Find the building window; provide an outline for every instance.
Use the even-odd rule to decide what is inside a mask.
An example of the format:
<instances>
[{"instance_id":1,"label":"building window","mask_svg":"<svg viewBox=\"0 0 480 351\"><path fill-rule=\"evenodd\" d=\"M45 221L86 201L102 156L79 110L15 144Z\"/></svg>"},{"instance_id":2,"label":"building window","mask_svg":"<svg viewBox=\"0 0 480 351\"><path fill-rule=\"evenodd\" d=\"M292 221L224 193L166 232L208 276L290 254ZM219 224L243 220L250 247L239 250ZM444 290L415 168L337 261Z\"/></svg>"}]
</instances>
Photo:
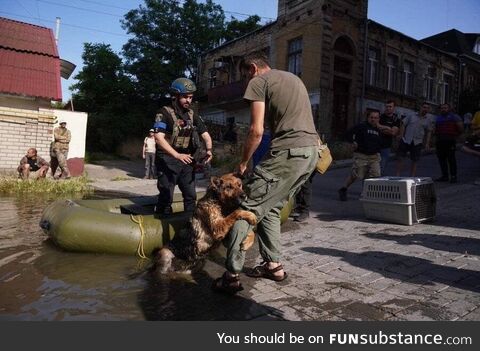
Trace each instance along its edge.
<instances>
[{"instance_id":1,"label":"building window","mask_svg":"<svg viewBox=\"0 0 480 351\"><path fill-rule=\"evenodd\" d=\"M436 72L435 68L431 67L428 67L427 72L425 77L424 92L425 97L427 101L434 102L435 102L435 80Z\"/></svg>"},{"instance_id":2,"label":"building window","mask_svg":"<svg viewBox=\"0 0 480 351\"><path fill-rule=\"evenodd\" d=\"M467 87L472 88L474 87L475 83L475 79L473 75L468 75L467 80Z\"/></svg>"},{"instance_id":3,"label":"building window","mask_svg":"<svg viewBox=\"0 0 480 351\"><path fill-rule=\"evenodd\" d=\"M302 38L298 38L293 40L288 43L288 71L300 77L302 72L302 46L303 48Z\"/></svg>"},{"instance_id":4,"label":"building window","mask_svg":"<svg viewBox=\"0 0 480 351\"><path fill-rule=\"evenodd\" d=\"M453 87L452 82L453 84L453 76L449 74L443 74L442 91L442 103L450 103L451 99L452 87Z\"/></svg>"},{"instance_id":5,"label":"building window","mask_svg":"<svg viewBox=\"0 0 480 351\"><path fill-rule=\"evenodd\" d=\"M216 85L217 73L217 69L215 68L213 68L209 70L209 84L210 88L214 88Z\"/></svg>"},{"instance_id":6,"label":"building window","mask_svg":"<svg viewBox=\"0 0 480 351\"><path fill-rule=\"evenodd\" d=\"M414 63L410 61L406 60L405 59L403 66L403 94L408 95L412 96L413 94L414 70Z\"/></svg>"},{"instance_id":7,"label":"building window","mask_svg":"<svg viewBox=\"0 0 480 351\"><path fill-rule=\"evenodd\" d=\"M378 85L379 69L379 63L380 53L378 49L371 47L370 46L368 54L367 73L367 82L369 85L376 86Z\"/></svg>"},{"instance_id":8,"label":"building window","mask_svg":"<svg viewBox=\"0 0 480 351\"><path fill-rule=\"evenodd\" d=\"M387 57L387 89L391 91L396 91L397 80L396 77L398 69L398 57L394 55L389 54Z\"/></svg>"}]
</instances>

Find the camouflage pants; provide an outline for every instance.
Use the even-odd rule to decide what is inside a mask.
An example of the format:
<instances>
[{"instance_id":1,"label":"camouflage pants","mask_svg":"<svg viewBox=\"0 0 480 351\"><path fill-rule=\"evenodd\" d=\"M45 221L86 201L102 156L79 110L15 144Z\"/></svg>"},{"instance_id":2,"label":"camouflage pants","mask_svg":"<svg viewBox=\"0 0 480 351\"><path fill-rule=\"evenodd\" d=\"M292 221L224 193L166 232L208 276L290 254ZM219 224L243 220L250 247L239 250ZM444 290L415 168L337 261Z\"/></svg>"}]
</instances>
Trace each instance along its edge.
<instances>
[{"instance_id":1,"label":"camouflage pants","mask_svg":"<svg viewBox=\"0 0 480 351\"><path fill-rule=\"evenodd\" d=\"M56 157L58 161L58 165L60 168L64 176L69 174L69 172L67 164L68 154L68 150L64 150L54 149L54 152Z\"/></svg>"},{"instance_id":2,"label":"camouflage pants","mask_svg":"<svg viewBox=\"0 0 480 351\"><path fill-rule=\"evenodd\" d=\"M303 183L307 180L315 168L318 158L318 146L311 146L271 152L255 168L251 177L247 179L244 186L247 198L242 205L243 208L256 214L258 222L256 233L258 234L260 253L263 259L268 262L280 262L280 212L290 198L294 196ZM253 229L245 220L238 220L223 242L227 249L226 269L233 273L241 272L245 259L245 252L240 248L247 235Z\"/></svg>"}]
</instances>

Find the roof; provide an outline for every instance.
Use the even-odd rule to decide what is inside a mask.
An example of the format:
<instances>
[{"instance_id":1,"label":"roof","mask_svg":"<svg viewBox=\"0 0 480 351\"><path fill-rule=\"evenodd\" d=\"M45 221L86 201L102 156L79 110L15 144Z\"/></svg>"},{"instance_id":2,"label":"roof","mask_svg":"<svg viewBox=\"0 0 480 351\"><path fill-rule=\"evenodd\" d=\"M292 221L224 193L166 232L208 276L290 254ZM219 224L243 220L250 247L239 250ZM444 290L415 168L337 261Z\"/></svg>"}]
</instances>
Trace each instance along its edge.
<instances>
[{"instance_id":1,"label":"roof","mask_svg":"<svg viewBox=\"0 0 480 351\"><path fill-rule=\"evenodd\" d=\"M61 100L60 61L52 29L0 17L0 93L43 98L54 100Z\"/></svg>"},{"instance_id":2,"label":"roof","mask_svg":"<svg viewBox=\"0 0 480 351\"><path fill-rule=\"evenodd\" d=\"M474 57L478 59L479 55L473 52L473 50L476 40L480 37L480 33L464 33L454 29L446 31L420 40L430 45L449 52L466 55Z\"/></svg>"}]
</instances>

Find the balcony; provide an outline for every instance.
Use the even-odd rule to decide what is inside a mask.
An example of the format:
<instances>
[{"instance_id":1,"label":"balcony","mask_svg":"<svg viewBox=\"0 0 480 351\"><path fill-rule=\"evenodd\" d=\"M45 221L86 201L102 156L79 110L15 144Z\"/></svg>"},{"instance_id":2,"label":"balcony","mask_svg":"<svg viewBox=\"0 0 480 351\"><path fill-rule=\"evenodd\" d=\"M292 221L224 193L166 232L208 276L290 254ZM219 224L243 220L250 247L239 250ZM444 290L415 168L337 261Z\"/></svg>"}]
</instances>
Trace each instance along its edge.
<instances>
[{"instance_id":1,"label":"balcony","mask_svg":"<svg viewBox=\"0 0 480 351\"><path fill-rule=\"evenodd\" d=\"M246 82L242 80L243 81L238 81L228 84L218 86L208 89L208 104L219 104L231 102L241 100L245 91L246 86Z\"/></svg>"}]
</instances>

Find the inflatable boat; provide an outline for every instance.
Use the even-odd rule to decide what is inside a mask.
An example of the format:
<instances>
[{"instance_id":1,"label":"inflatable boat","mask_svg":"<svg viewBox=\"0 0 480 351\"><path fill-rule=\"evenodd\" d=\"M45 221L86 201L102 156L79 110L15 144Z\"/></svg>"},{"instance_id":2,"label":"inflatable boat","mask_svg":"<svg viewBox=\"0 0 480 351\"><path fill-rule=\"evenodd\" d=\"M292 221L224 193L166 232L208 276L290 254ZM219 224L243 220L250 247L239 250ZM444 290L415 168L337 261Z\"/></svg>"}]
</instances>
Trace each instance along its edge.
<instances>
[{"instance_id":1,"label":"inflatable boat","mask_svg":"<svg viewBox=\"0 0 480 351\"><path fill-rule=\"evenodd\" d=\"M157 196L93 200L57 200L46 207L41 217L40 226L56 245L67 251L135 255L142 257L149 256L155 248L161 247L172 239L176 232L185 227L191 217L183 211L183 201L180 194L176 194L172 206L174 213L166 217L162 217L154 213L154 207L157 201ZM287 220L292 208L292 202L288 202L281 214L282 224ZM205 193L198 193L196 197L201 198Z\"/></svg>"}]
</instances>

